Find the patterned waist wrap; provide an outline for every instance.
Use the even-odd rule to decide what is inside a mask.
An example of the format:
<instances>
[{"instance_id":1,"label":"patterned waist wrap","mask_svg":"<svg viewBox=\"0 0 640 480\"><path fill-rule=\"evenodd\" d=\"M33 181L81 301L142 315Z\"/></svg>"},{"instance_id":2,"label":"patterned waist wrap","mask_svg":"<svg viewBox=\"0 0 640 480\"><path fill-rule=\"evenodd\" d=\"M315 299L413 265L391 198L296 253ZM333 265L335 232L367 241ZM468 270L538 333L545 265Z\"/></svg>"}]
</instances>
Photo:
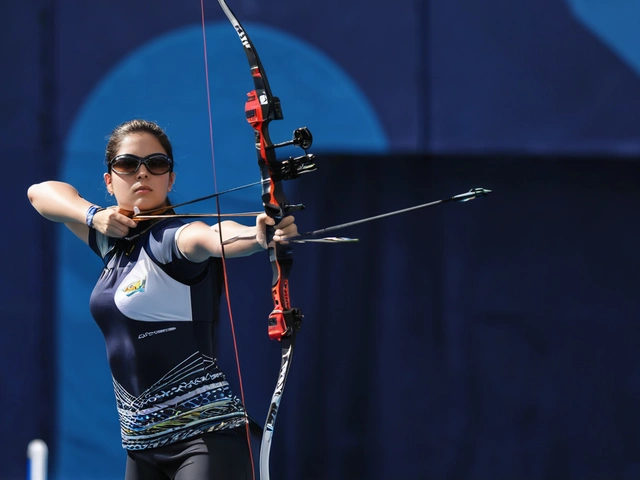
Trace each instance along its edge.
<instances>
[{"instance_id":1,"label":"patterned waist wrap","mask_svg":"<svg viewBox=\"0 0 640 480\"><path fill-rule=\"evenodd\" d=\"M210 368L198 368L194 371L189 370L189 362L196 359L190 358L137 398L128 393L117 381L113 381L121 427L123 447L129 450L138 450L158 447L188 438L201 433L238 427L245 424L244 410L240 401L232 395L228 383L213 361L209 358Z\"/></svg>"}]
</instances>

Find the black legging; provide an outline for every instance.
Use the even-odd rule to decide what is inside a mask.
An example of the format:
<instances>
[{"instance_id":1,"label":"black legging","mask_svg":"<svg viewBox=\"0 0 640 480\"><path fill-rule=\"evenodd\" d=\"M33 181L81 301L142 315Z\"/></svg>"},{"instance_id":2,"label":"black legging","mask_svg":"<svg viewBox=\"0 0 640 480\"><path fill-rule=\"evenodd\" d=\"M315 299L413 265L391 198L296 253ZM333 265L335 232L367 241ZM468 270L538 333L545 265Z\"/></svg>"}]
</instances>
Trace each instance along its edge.
<instances>
[{"instance_id":1,"label":"black legging","mask_svg":"<svg viewBox=\"0 0 640 480\"><path fill-rule=\"evenodd\" d=\"M127 459L125 480L251 480L252 476L251 462L244 427L235 429L206 434L159 448L127 452Z\"/></svg>"}]
</instances>

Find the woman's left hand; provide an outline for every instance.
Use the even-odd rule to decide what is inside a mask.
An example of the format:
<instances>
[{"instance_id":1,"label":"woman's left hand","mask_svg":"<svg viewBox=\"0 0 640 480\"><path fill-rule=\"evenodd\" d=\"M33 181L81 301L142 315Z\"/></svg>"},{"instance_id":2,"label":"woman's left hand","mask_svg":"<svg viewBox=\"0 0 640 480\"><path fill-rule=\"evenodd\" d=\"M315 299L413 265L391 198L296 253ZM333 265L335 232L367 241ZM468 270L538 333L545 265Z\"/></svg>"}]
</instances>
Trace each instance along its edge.
<instances>
[{"instance_id":1,"label":"woman's left hand","mask_svg":"<svg viewBox=\"0 0 640 480\"><path fill-rule=\"evenodd\" d=\"M285 216L280 223L276 225L274 219L265 214L260 214L256 220L256 240L265 250L268 246L267 237L267 227L272 226L274 228L272 241L284 244L288 244L287 240L298 236L298 230L293 216Z\"/></svg>"}]
</instances>

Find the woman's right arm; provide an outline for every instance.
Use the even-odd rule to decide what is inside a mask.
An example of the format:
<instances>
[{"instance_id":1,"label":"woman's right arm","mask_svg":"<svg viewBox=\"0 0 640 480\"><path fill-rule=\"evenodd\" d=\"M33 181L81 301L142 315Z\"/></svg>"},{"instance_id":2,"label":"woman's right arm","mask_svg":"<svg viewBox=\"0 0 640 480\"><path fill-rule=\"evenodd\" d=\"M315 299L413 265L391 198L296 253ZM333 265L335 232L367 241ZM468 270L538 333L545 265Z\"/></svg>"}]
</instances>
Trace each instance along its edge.
<instances>
[{"instance_id":1,"label":"woman's right arm","mask_svg":"<svg viewBox=\"0 0 640 480\"><path fill-rule=\"evenodd\" d=\"M66 183L54 181L48 181L32 185L28 190L28 197L34 207L41 215L49 220L65 224L76 236L88 244L89 227L86 222L87 218L87 212L93 204L82 198L74 187ZM114 209L107 209L96 213L93 218L93 228L108 236L119 238L127 235L130 229L136 226L135 222L129 218L119 213Z\"/></svg>"}]
</instances>

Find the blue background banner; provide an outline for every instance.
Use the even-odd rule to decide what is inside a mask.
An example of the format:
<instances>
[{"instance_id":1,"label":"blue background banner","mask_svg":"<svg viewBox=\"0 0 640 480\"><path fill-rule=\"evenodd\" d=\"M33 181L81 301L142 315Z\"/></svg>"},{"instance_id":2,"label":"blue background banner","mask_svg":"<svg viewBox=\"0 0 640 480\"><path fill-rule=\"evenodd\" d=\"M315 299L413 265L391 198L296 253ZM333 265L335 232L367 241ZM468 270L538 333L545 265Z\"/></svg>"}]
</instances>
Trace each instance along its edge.
<instances>
[{"instance_id":1,"label":"blue background banner","mask_svg":"<svg viewBox=\"0 0 640 480\"><path fill-rule=\"evenodd\" d=\"M286 120L272 124L275 141L287 140L293 129L305 125L313 131L319 171L286 185L290 200L308 205L296 216L302 232L454 195L479 186L495 190L487 199L466 204L448 204L353 228L343 234L361 239L356 245L298 245L292 283L294 301L306 314L274 438L273 479L399 478L522 479L623 479L640 477L640 371L635 353L638 334L638 212L640 79L638 8L628 2L457 0L352 3L335 0L265 2L228 0L259 51L275 94L281 98ZM122 479L124 458L103 340L88 311L89 294L101 268L100 260L63 228L45 221L30 207L25 193L30 184L54 178L73 184L85 198L105 207L110 201L102 180L105 137L122 121L138 116L159 122L173 140L178 176L172 199L176 203L214 192L214 174L218 190L258 180L252 132L244 117L244 95L253 87L240 41L215 1L205 1L206 53L199 2L89 2L34 0L2 5L0 105L0 154L4 161L5 220L0 384L3 394L0 433L0 479L25 479L27 443L43 437L50 447L52 480ZM228 273L249 412L263 421L279 366L279 345L266 337L271 267L262 255L234 260ZM220 323L219 361L237 390L234 355L227 321ZM223 199L224 211L260 210L259 192L250 189ZM191 211L213 211L215 205L204 203ZM209 137L208 86L214 147Z\"/></svg>"}]
</instances>

